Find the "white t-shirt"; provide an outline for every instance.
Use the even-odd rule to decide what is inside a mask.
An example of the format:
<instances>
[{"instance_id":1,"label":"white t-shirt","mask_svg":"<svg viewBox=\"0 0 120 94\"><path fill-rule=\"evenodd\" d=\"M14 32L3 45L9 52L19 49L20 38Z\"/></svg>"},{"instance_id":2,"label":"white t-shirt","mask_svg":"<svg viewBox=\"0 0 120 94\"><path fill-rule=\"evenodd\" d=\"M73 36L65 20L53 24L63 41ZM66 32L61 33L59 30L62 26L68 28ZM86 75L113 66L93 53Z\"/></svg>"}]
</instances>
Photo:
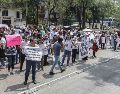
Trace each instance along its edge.
<instances>
[{"instance_id":1,"label":"white t-shirt","mask_svg":"<svg viewBox=\"0 0 120 94\"><path fill-rule=\"evenodd\" d=\"M102 44L103 43L105 43L105 37L101 37Z\"/></svg>"},{"instance_id":2,"label":"white t-shirt","mask_svg":"<svg viewBox=\"0 0 120 94\"><path fill-rule=\"evenodd\" d=\"M25 54L24 50L25 46L27 46L29 44L29 40L28 42L24 41L22 41L21 46L20 46L22 50L22 53Z\"/></svg>"},{"instance_id":3,"label":"white t-shirt","mask_svg":"<svg viewBox=\"0 0 120 94\"><path fill-rule=\"evenodd\" d=\"M43 53L44 55L48 55L48 49L47 44L44 44L44 48Z\"/></svg>"},{"instance_id":4,"label":"white t-shirt","mask_svg":"<svg viewBox=\"0 0 120 94\"><path fill-rule=\"evenodd\" d=\"M50 39L54 39L53 38L55 34L55 32L53 31L51 32L50 33Z\"/></svg>"},{"instance_id":5,"label":"white t-shirt","mask_svg":"<svg viewBox=\"0 0 120 94\"><path fill-rule=\"evenodd\" d=\"M39 45L41 52L42 50L43 56L45 55L48 55L48 49L47 44L41 44Z\"/></svg>"},{"instance_id":6,"label":"white t-shirt","mask_svg":"<svg viewBox=\"0 0 120 94\"><path fill-rule=\"evenodd\" d=\"M78 42L77 41L73 41L74 44L72 44L72 49L78 49Z\"/></svg>"},{"instance_id":7,"label":"white t-shirt","mask_svg":"<svg viewBox=\"0 0 120 94\"><path fill-rule=\"evenodd\" d=\"M65 50L72 51L72 41L70 40L66 40L65 43Z\"/></svg>"},{"instance_id":8,"label":"white t-shirt","mask_svg":"<svg viewBox=\"0 0 120 94\"><path fill-rule=\"evenodd\" d=\"M4 37L2 37L0 41L0 43L4 44L3 45L3 49L5 49L6 43L6 41Z\"/></svg>"}]
</instances>

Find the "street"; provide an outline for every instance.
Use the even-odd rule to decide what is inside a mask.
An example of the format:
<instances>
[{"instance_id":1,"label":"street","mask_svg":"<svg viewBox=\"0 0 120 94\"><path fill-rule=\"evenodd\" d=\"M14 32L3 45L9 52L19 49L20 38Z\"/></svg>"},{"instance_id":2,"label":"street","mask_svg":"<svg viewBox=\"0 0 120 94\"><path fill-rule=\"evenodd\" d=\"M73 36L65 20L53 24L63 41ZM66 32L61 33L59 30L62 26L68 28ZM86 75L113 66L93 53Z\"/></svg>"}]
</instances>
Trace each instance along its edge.
<instances>
[{"instance_id":1,"label":"street","mask_svg":"<svg viewBox=\"0 0 120 94\"><path fill-rule=\"evenodd\" d=\"M64 78L66 79L57 80L56 82L50 83L50 85L46 85L41 87L40 88L36 93L37 94L102 94L116 94L113 92L117 92L119 89L119 71L120 65L119 61L120 57L114 57L117 56L120 54L120 51L116 52L115 52L110 49L105 49L107 50L99 50L97 54L97 58L93 59L94 58L89 58L89 60L85 62L80 61L68 67L64 73L59 73L58 67L54 72L57 73L53 76L50 76L49 73L51 66L46 66L44 69L44 71L39 71L36 76L37 84L35 85L31 83L31 76L30 74L28 85L26 86L23 85L24 79L24 72L20 73L19 70L19 64L15 66L16 72L15 70L15 75L11 76L8 76L7 73L7 69L2 70L0 73L0 90L1 94L16 94L32 88L48 82L74 72L82 70L82 69L86 69L84 72L83 72L79 74L71 75L69 79L69 77ZM111 58L113 57L115 58L106 63L101 63ZM115 88L114 90L110 90L110 88ZM89 68L89 66L94 66L92 67ZM25 69L25 64L24 67ZM87 70L86 68L88 68ZM88 93L89 92L91 93Z\"/></svg>"},{"instance_id":2,"label":"street","mask_svg":"<svg viewBox=\"0 0 120 94\"><path fill-rule=\"evenodd\" d=\"M119 94L120 90L120 64L119 59L112 59L114 60L110 60L110 62L106 63L96 66L92 69L86 72L79 74L78 74L74 76L58 82L50 85L39 90L36 94Z\"/></svg>"}]
</instances>

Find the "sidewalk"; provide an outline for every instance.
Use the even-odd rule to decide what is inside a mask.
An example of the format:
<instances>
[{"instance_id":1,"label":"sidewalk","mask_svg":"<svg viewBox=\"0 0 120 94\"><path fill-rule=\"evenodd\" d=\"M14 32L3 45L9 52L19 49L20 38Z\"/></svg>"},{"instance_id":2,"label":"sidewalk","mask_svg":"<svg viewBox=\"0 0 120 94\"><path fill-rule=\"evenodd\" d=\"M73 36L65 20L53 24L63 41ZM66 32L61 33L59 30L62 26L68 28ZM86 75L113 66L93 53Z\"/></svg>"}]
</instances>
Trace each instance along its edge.
<instances>
[{"instance_id":1,"label":"sidewalk","mask_svg":"<svg viewBox=\"0 0 120 94\"><path fill-rule=\"evenodd\" d=\"M80 70L86 67L99 62L103 61L116 55L118 55L118 53L120 54L120 52L116 52L111 51L111 48L110 50L108 49L106 50L100 50L97 54L96 56L98 57L94 59L90 58L89 59L88 61L84 62L78 62L72 65L72 64L68 67L67 68L65 72L61 73L60 72L58 68L56 66L56 69L54 71L56 74L52 76L49 75L49 71L51 67L51 65L49 66L44 67L44 71L38 71L36 74L36 78L37 84L35 85L32 83L30 82L32 81L31 78L32 78L30 74L29 78L28 85L24 86L26 85L23 85L24 79L24 75L25 71L20 73L19 70L19 65L18 63L15 67L15 74L13 75L8 76L7 73L8 75L7 69L1 69L0 74L0 94L16 94L20 92L24 91L33 87L37 86L46 82L48 82L52 80L63 76L78 70ZM25 63L24 65L24 70L25 68Z\"/></svg>"}]
</instances>

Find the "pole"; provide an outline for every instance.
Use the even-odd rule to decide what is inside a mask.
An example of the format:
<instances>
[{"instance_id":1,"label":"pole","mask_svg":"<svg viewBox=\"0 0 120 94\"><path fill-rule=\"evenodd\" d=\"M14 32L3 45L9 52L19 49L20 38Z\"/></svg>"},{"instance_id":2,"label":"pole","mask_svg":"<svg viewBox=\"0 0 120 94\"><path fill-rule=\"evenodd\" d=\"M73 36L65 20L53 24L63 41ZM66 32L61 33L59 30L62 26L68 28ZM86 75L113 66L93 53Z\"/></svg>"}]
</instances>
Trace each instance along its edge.
<instances>
[{"instance_id":1,"label":"pole","mask_svg":"<svg viewBox=\"0 0 120 94\"><path fill-rule=\"evenodd\" d=\"M26 1L26 27L28 23L27 24L28 16L28 4L27 0Z\"/></svg>"}]
</instances>

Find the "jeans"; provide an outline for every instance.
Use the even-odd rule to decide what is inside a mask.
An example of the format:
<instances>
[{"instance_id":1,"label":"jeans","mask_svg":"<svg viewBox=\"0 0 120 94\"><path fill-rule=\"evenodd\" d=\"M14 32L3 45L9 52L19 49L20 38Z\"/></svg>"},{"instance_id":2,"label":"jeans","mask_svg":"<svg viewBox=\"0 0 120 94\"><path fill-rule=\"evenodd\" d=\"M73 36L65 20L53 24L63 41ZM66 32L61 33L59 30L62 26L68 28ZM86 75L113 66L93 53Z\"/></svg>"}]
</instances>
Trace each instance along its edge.
<instances>
[{"instance_id":1,"label":"jeans","mask_svg":"<svg viewBox=\"0 0 120 94\"><path fill-rule=\"evenodd\" d=\"M30 72L32 66L32 80L35 81L36 69L36 65L37 61L26 60L26 66L25 79L26 83L27 81L29 76L29 72Z\"/></svg>"},{"instance_id":2,"label":"jeans","mask_svg":"<svg viewBox=\"0 0 120 94\"><path fill-rule=\"evenodd\" d=\"M76 59L77 49L72 49L72 63L74 63Z\"/></svg>"},{"instance_id":3,"label":"jeans","mask_svg":"<svg viewBox=\"0 0 120 94\"><path fill-rule=\"evenodd\" d=\"M101 49L104 49L105 47L105 43L101 43Z\"/></svg>"},{"instance_id":4,"label":"jeans","mask_svg":"<svg viewBox=\"0 0 120 94\"><path fill-rule=\"evenodd\" d=\"M37 69L40 70L40 67L43 71L45 69L43 67L44 63L43 58L44 60L43 55L41 59L39 62L37 62L36 66L37 64Z\"/></svg>"},{"instance_id":5,"label":"jeans","mask_svg":"<svg viewBox=\"0 0 120 94\"><path fill-rule=\"evenodd\" d=\"M117 42L114 42L114 52L116 50Z\"/></svg>"},{"instance_id":6,"label":"jeans","mask_svg":"<svg viewBox=\"0 0 120 94\"><path fill-rule=\"evenodd\" d=\"M47 59L48 55L44 55L44 65L48 65Z\"/></svg>"},{"instance_id":7,"label":"jeans","mask_svg":"<svg viewBox=\"0 0 120 94\"><path fill-rule=\"evenodd\" d=\"M0 58L1 65L4 66L5 66L4 58Z\"/></svg>"},{"instance_id":8,"label":"jeans","mask_svg":"<svg viewBox=\"0 0 120 94\"><path fill-rule=\"evenodd\" d=\"M96 57L95 53L97 52L93 51L93 56Z\"/></svg>"},{"instance_id":9,"label":"jeans","mask_svg":"<svg viewBox=\"0 0 120 94\"><path fill-rule=\"evenodd\" d=\"M20 70L22 71L24 60L25 62L25 54L23 54L21 53L19 57L20 57L19 62L20 60Z\"/></svg>"},{"instance_id":10,"label":"jeans","mask_svg":"<svg viewBox=\"0 0 120 94\"><path fill-rule=\"evenodd\" d=\"M10 55L6 56L8 57L8 71L10 71L10 68L14 69L15 56L16 55Z\"/></svg>"},{"instance_id":11,"label":"jeans","mask_svg":"<svg viewBox=\"0 0 120 94\"><path fill-rule=\"evenodd\" d=\"M55 61L54 61L52 66L50 72L53 72L53 70L56 64L58 64L59 67L62 72L62 69L60 65L60 56L56 56L55 54L54 59L55 57Z\"/></svg>"},{"instance_id":12,"label":"jeans","mask_svg":"<svg viewBox=\"0 0 120 94\"><path fill-rule=\"evenodd\" d=\"M60 65L63 65L65 60L66 56L68 57L67 60L67 65L69 65L70 58L71 54L71 51L65 50L64 53L62 61L62 64Z\"/></svg>"}]
</instances>

